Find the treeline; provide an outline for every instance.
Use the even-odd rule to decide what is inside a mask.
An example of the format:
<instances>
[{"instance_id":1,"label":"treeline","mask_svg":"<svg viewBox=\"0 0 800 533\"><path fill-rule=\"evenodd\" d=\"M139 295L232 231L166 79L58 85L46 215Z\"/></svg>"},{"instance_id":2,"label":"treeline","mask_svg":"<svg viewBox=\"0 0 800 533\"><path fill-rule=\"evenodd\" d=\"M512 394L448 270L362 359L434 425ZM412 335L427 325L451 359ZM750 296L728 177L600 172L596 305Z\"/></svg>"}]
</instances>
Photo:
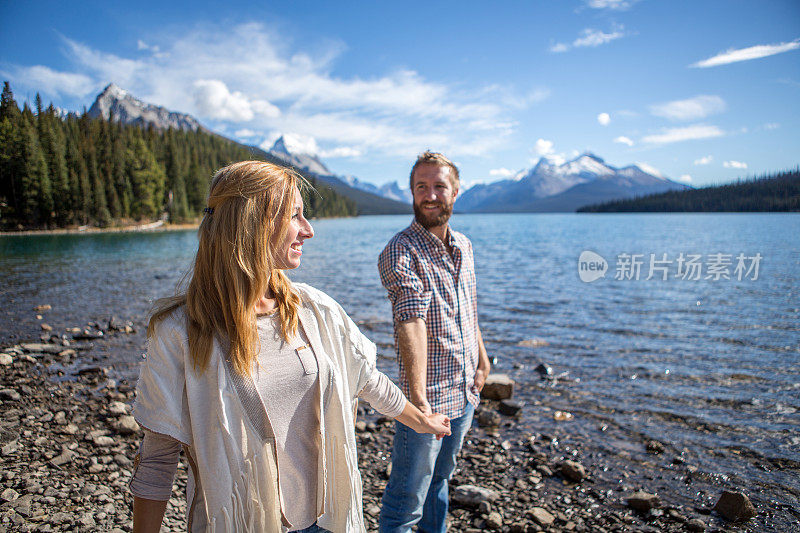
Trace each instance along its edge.
<instances>
[{"instance_id":1,"label":"treeline","mask_svg":"<svg viewBox=\"0 0 800 533\"><path fill-rule=\"evenodd\" d=\"M165 218L171 222L191 221L203 211L211 175L219 168L236 161L257 158L249 147L204 131L191 132L172 129L161 130L122 124L113 120L93 119L84 114L63 116L51 103L46 109L37 93L34 111L26 104L20 109L15 100L9 84L5 81L0 104L0 227L7 229L51 228L86 225L104 226ZM315 217L356 215L354 203L320 184L319 194L307 194L307 216ZM317 179L307 176L313 186L317 187Z\"/></svg>"},{"instance_id":2,"label":"treeline","mask_svg":"<svg viewBox=\"0 0 800 533\"><path fill-rule=\"evenodd\" d=\"M800 211L800 167L790 170L764 175L719 186L668 192L580 207L576 212L583 213L614 212L769 212Z\"/></svg>"}]
</instances>

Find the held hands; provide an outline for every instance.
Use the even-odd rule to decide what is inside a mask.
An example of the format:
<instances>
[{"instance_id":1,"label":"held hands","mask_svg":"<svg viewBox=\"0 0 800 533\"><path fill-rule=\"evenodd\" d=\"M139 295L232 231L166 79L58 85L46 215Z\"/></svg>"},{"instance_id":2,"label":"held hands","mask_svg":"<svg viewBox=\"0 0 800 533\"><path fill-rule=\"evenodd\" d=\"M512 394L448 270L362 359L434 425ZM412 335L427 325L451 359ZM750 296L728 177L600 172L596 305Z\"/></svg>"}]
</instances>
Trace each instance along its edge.
<instances>
[{"instance_id":1,"label":"held hands","mask_svg":"<svg viewBox=\"0 0 800 533\"><path fill-rule=\"evenodd\" d=\"M450 423L450 419L442 414L438 413L433 413L426 416L427 428L424 432L427 433L432 433L436 435L437 440L441 440L443 437L451 434Z\"/></svg>"}]
</instances>

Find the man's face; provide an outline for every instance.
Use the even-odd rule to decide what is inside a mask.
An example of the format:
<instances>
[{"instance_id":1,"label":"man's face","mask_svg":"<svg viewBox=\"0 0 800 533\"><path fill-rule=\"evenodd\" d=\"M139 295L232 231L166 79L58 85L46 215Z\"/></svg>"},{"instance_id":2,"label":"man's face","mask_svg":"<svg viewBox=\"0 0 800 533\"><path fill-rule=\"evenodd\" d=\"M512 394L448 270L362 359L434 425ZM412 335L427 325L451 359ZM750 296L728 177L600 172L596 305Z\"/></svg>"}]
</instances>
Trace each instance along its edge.
<instances>
[{"instance_id":1,"label":"man's face","mask_svg":"<svg viewBox=\"0 0 800 533\"><path fill-rule=\"evenodd\" d=\"M424 164L417 167L414 173L412 184L413 203L415 218L420 224L427 229L438 226L442 226L447 223L452 213L453 205L459 189L453 187L450 177L451 169L446 166L440 166L432 164Z\"/></svg>"}]
</instances>

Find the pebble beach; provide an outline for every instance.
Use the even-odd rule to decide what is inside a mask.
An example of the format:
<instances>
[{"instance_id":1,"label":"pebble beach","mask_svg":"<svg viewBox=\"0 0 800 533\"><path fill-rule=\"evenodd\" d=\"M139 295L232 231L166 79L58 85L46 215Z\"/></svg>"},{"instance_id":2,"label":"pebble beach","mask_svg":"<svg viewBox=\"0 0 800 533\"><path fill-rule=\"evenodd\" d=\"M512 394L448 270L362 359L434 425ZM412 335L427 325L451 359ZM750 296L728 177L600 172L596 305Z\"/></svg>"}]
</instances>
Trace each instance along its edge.
<instances>
[{"instance_id":1,"label":"pebble beach","mask_svg":"<svg viewBox=\"0 0 800 533\"><path fill-rule=\"evenodd\" d=\"M544 400L530 406L513 400L513 381L500 379L484 395L505 400L483 399L462 451L458 468L450 484L451 502L450 531L493 531L522 532L721 531L795 531L790 514L723 483L692 465L692 459L658 440L635 442L611 454L570 430L571 413L557 410ZM27 341L0 349L0 451L3 461L0 491L0 531L132 531L131 496L127 489L141 432L129 411L134 398L135 382L115 379L113 368L104 365L99 346L141 333L143 324L121 323L114 319L56 332L46 324ZM364 490L364 516L369 531L376 531L382 493L388 478L393 422L381 417L365 404L361 404L356 428ZM185 531L186 464L182 459L162 531ZM519 423L521 410L535 411L543 431L532 431ZM536 368L549 389L570 388L569 380L555 384L551 368ZM675 488L690 487L689 493Z\"/></svg>"}]
</instances>

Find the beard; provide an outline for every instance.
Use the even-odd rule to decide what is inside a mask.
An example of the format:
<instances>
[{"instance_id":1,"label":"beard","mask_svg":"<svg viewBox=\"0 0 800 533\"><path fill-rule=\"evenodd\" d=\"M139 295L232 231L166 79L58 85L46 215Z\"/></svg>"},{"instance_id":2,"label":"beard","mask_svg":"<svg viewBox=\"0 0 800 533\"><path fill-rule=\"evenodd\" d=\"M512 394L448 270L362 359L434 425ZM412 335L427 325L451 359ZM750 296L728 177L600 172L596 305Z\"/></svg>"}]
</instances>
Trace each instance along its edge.
<instances>
[{"instance_id":1,"label":"beard","mask_svg":"<svg viewBox=\"0 0 800 533\"><path fill-rule=\"evenodd\" d=\"M447 204L441 202L435 203L440 209L440 213L437 215L428 215L422 212L416 201L413 206L415 218L420 225L427 229L438 226L444 226L448 221L452 214L452 204L447 205Z\"/></svg>"}]
</instances>

